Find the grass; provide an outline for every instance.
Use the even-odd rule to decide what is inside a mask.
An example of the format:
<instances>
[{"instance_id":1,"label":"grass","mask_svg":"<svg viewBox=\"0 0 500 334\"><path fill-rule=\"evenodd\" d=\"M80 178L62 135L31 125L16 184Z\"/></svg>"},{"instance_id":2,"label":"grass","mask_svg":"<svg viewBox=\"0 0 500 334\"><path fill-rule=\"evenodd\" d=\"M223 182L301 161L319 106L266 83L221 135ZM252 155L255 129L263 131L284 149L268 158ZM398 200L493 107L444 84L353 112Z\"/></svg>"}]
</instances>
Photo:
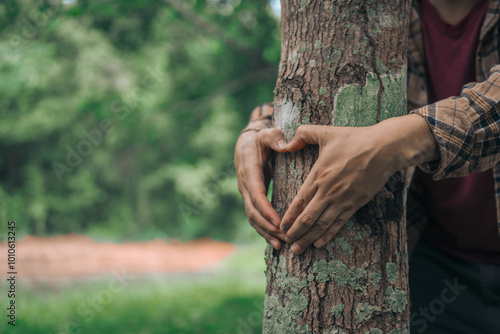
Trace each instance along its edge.
<instances>
[{"instance_id":1,"label":"grass","mask_svg":"<svg viewBox=\"0 0 500 334\"><path fill-rule=\"evenodd\" d=\"M16 327L8 326L5 315L5 311L1 311L0 333L53 334L80 334L95 333L146 334L231 333L262 333L262 314L265 289L263 250L262 243L258 245L239 247L237 251L217 267L203 273L167 275L156 274L125 279L121 281L112 275L92 281L73 282L59 288L40 287L35 289L19 286L16 300L17 310ZM5 291L3 282L0 290Z\"/></svg>"}]
</instances>

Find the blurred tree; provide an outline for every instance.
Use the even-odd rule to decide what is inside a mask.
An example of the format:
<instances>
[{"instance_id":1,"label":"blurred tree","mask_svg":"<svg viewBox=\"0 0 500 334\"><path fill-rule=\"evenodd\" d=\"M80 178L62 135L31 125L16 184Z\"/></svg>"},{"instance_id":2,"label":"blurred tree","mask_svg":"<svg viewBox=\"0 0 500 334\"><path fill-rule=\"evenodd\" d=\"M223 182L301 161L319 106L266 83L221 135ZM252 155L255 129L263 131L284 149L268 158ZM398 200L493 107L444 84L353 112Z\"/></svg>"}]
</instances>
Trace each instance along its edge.
<instances>
[{"instance_id":1,"label":"blurred tree","mask_svg":"<svg viewBox=\"0 0 500 334\"><path fill-rule=\"evenodd\" d=\"M85 232L98 236L122 238L160 236L186 239L207 235L220 239L229 239L239 232L245 221L232 166L233 144L255 101L269 101L275 80L280 51L278 23L266 0L247 2L236 0L147 1L111 0L98 2L85 0L62 3L58 0L30 1L3 1L0 5L0 151L0 218L18 220L20 232L42 234ZM239 48L235 48L229 41L237 41Z\"/></svg>"},{"instance_id":2,"label":"blurred tree","mask_svg":"<svg viewBox=\"0 0 500 334\"><path fill-rule=\"evenodd\" d=\"M282 56L276 89L274 123L289 141L300 124L347 126L368 126L389 117L403 115L406 110L406 48L409 1L351 1L347 3L292 0L282 2ZM289 244L285 244L280 251L267 248L267 283L264 322L264 333L408 333L409 303L403 192L405 176L400 171L390 178L385 187L375 198L357 212L332 241L322 248L309 247L304 253L298 256L291 252ZM282 218L318 158L318 146L308 146L303 150L293 153L276 155L272 203Z\"/></svg>"}]
</instances>

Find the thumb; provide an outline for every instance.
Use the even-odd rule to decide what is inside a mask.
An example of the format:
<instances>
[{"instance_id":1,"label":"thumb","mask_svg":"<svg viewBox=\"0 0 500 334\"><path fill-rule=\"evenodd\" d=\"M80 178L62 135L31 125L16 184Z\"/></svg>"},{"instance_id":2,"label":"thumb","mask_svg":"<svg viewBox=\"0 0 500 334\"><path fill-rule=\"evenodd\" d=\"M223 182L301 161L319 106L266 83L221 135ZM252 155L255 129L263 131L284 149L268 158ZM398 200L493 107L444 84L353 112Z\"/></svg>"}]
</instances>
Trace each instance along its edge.
<instances>
[{"instance_id":1,"label":"thumb","mask_svg":"<svg viewBox=\"0 0 500 334\"><path fill-rule=\"evenodd\" d=\"M259 137L261 144L281 153L286 152L287 143L284 138L281 131L276 128L271 128L269 129L261 130L259 133Z\"/></svg>"},{"instance_id":2,"label":"thumb","mask_svg":"<svg viewBox=\"0 0 500 334\"><path fill-rule=\"evenodd\" d=\"M287 151L292 152L299 150L303 148L308 144L320 144L322 140L322 134L327 126L309 125L302 125L298 127L298 128L292 140L288 144L286 148Z\"/></svg>"}]
</instances>

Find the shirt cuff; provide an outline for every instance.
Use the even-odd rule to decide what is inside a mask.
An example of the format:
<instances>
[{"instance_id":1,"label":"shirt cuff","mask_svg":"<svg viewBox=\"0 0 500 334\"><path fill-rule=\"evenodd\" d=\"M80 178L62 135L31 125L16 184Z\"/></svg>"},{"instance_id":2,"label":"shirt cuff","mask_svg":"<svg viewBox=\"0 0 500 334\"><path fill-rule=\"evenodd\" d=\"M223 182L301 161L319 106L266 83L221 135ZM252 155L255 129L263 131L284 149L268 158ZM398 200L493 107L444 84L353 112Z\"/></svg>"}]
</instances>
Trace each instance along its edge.
<instances>
[{"instance_id":1,"label":"shirt cuff","mask_svg":"<svg viewBox=\"0 0 500 334\"><path fill-rule=\"evenodd\" d=\"M452 161L456 159L457 155L448 149L449 133L449 129L443 129L438 127L439 122L437 120L437 103L431 105L422 107L411 111L410 114L415 114L419 115L425 119L433 134L439 149L440 156L439 160L423 163L416 166L427 174L431 174L434 180L439 180L451 176L462 176L460 175L450 175L449 166L452 165Z\"/></svg>"}]
</instances>

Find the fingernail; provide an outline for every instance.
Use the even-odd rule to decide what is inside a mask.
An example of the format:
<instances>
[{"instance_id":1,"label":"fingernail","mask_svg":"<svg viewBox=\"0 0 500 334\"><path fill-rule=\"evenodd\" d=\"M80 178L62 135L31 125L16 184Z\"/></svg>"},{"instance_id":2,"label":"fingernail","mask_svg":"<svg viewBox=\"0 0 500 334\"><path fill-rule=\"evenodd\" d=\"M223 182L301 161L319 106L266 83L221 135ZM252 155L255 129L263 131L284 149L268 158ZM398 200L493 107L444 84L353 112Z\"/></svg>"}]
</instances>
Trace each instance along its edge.
<instances>
[{"instance_id":1,"label":"fingernail","mask_svg":"<svg viewBox=\"0 0 500 334\"><path fill-rule=\"evenodd\" d=\"M274 249L278 250L278 242L276 240L272 239L271 238L270 243Z\"/></svg>"},{"instance_id":2,"label":"fingernail","mask_svg":"<svg viewBox=\"0 0 500 334\"><path fill-rule=\"evenodd\" d=\"M287 142L283 140L279 140L277 144L280 149L282 149L282 150L286 148L287 144Z\"/></svg>"},{"instance_id":3,"label":"fingernail","mask_svg":"<svg viewBox=\"0 0 500 334\"><path fill-rule=\"evenodd\" d=\"M302 249L299 245L295 244L291 247L291 251L296 254L299 254L302 250Z\"/></svg>"}]
</instances>

